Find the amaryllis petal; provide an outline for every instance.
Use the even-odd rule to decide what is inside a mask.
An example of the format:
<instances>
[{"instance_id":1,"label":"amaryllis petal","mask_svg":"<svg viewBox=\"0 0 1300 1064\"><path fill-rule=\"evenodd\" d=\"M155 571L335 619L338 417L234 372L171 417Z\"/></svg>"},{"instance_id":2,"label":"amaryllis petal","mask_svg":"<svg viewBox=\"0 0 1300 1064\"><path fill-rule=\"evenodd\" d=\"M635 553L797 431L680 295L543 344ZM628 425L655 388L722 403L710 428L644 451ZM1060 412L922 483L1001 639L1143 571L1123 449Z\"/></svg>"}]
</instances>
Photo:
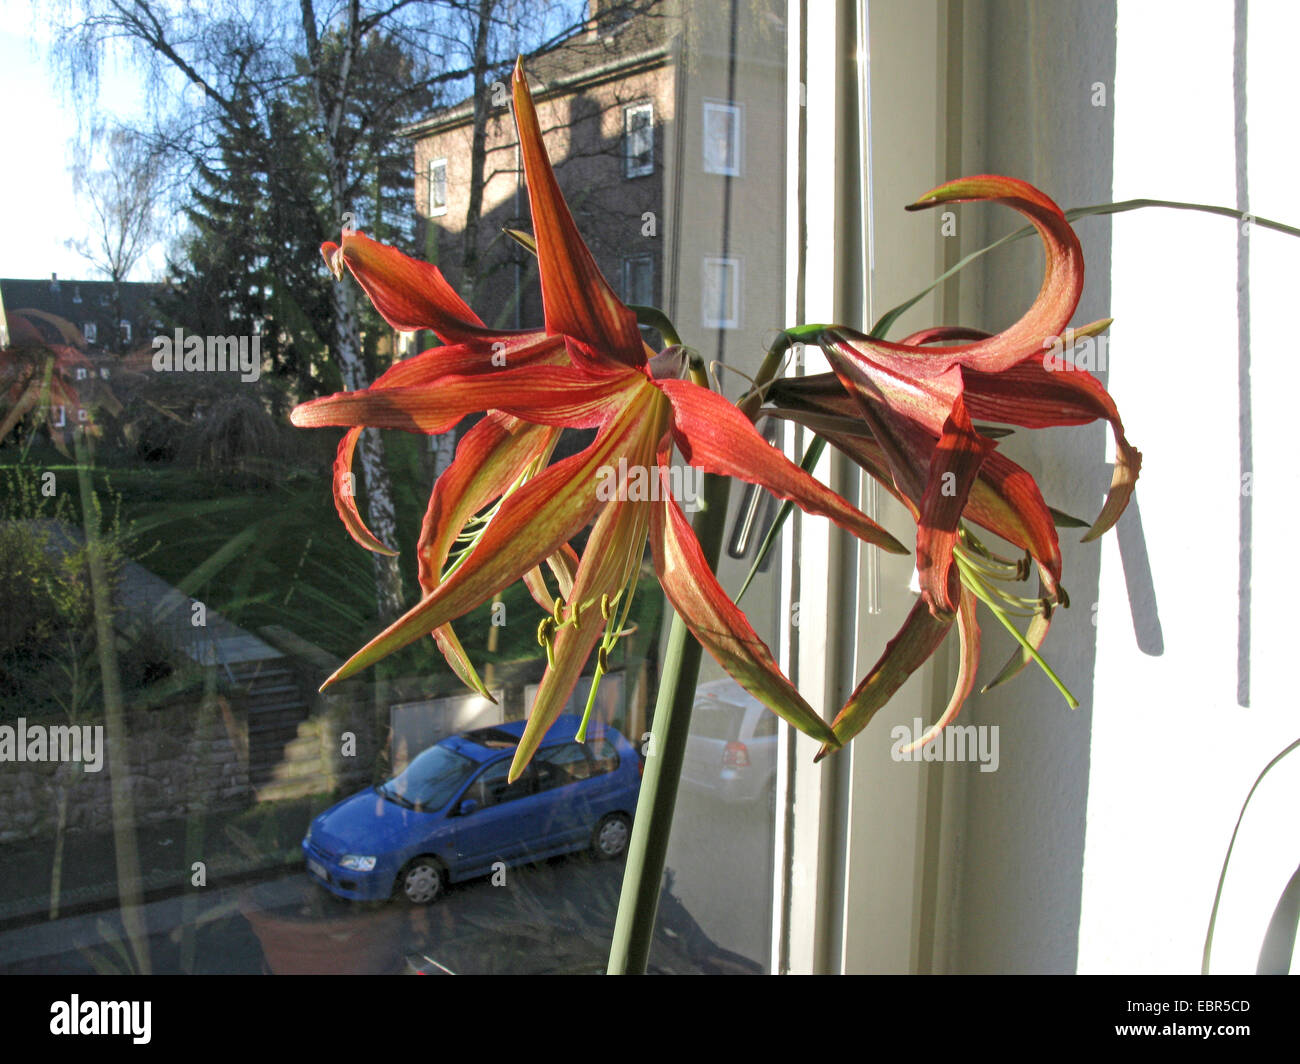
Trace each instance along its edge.
<instances>
[{"instance_id":1,"label":"amaryllis petal","mask_svg":"<svg viewBox=\"0 0 1300 1064\"><path fill-rule=\"evenodd\" d=\"M953 624L954 615L935 616L925 598L918 598L901 627L873 668L853 692L832 723L835 735L840 745L846 743L865 728L877 711L887 703L913 673L937 650ZM949 573L953 584L948 597L957 600L960 596L957 574L955 568ZM833 747L827 744L817 753L817 761L832 751Z\"/></svg>"},{"instance_id":2,"label":"amaryllis petal","mask_svg":"<svg viewBox=\"0 0 1300 1064\"><path fill-rule=\"evenodd\" d=\"M1056 527L1059 519L1046 504L1033 477L1026 470L995 449L986 456L968 498L964 517L1030 553L1044 570L1050 594L1054 595L1061 576L1062 561ZM919 518L919 510L896 487L886 453L832 373L777 382L770 394L778 404L770 413L799 423L823 436L867 472Z\"/></svg>"},{"instance_id":3,"label":"amaryllis petal","mask_svg":"<svg viewBox=\"0 0 1300 1064\"><path fill-rule=\"evenodd\" d=\"M343 679L479 605L557 551L585 526L601 505L595 490L598 469L608 465L635 436L645 407L632 399L598 434L595 441L585 450L550 466L506 498L467 559L429 595L362 648L326 681L327 685Z\"/></svg>"},{"instance_id":4,"label":"amaryllis petal","mask_svg":"<svg viewBox=\"0 0 1300 1064\"><path fill-rule=\"evenodd\" d=\"M926 745L939 735L956 717L965 701L973 690L980 657L981 635L976 615L976 596L964 586L961 591L957 622L960 644L960 659L957 679L953 693L947 706L937 721L921 736L903 748L901 752L906 754Z\"/></svg>"},{"instance_id":5,"label":"amaryllis petal","mask_svg":"<svg viewBox=\"0 0 1300 1064\"><path fill-rule=\"evenodd\" d=\"M552 659L539 685L529 719L514 756L509 779L513 780L522 772L556 718L561 714L595 645L608 626L599 606L602 596L616 596L639 566L645 547L649 514L646 504L611 501L595 522L581 561L563 623L555 630Z\"/></svg>"},{"instance_id":6,"label":"amaryllis petal","mask_svg":"<svg viewBox=\"0 0 1300 1064\"><path fill-rule=\"evenodd\" d=\"M899 466L900 476L906 468L915 468L923 479L928 457L918 462L908 449L909 438L900 433L922 429L937 439L961 386L960 371L953 366L941 371L932 366L921 372L921 364L898 365L897 360L875 361L870 339L847 328L826 329L821 345L833 370L847 392L859 401L860 411L891 456L891 464ZM899 346L911 358L918 358L921 348ZM900 484L905 493L912 495L912 489ZM885 414L891 415L887 423L880 420Z\"/></svg>"},{"instance_id":7,"label":"amaryllis petal","mask_svg":"<svg viewBox=\"0 0 1300 1064\"><path fill-rule=\"evenodd\" d=\"M455 459L433 485L417 548L420 587L427 596L440 584L443 570L454 542L469 521L479 510L504 494L530 465L542 461L549 453L559 430L527 424L500 412L491 412L468 431L458 444ZM434 629L432 635L451 668L466 685L486 697L491 697L449 623Z\"/></svg>"},{"instance_id":8,"label":"amaryllis petal","mask_svg":"<svg viewBox=\"0 0 1300 1064\"><path fill-rule=\"evenodd\" d=\"M824 516L866 541L893 553L907 553L907 549L879 525L798 467L760 435L751 422L736 407L715 394L686 381L663 380L655 384L672 401L672 430L674 439L687 462L708 472L732 476L760 485L781 498L795 502L807 512Z\"/></svg>"},{"instance_id":9,"label":"amaryllis petal","mask_svg":"<svg viewBox=\"0 0 1300 1064\"><path fill-rule=\"evenodd\" d=\"M408 332L429 328L446 343L498 338L501 330L490 330L453 289L436 266L407 256L394 248L375 241L358 232L344 232L341 245L328 242L322 245L322 254L335 277L341 277L344 264L364 289L378 311L394 329Z\"/></svg>"},{"instance_id":10,"label":"amaryllis petal","mask_svg":"<svg viewBox=\"0 0 1300 1064\"><path fill-rule=\"evenodd\" d=\"M495 410L467 431L458 444L454 459L434 485L424 517L417 547L420 585L425 594L431 593L441 581L441 574L454 543L469 520L483 508L503 495L531 465L544 461L556 439L557 431L549 427L530 424Z\"/></svg>"},{"instance_id":11,"label":"amaryllis petal","mask_svg":"<svg viewBox=\"0 0 1300 1064\"><path fill-rule=\"evenodd\" d=\"M370 387L408 387L433 384L447 377L481 374L495 374L507 370L539 365L568 366L568 358L563 338L532 333L518 336L504 337L490 345L484 342L453 345L431 349L395 363L372 383Z\"/></svg>"},{"instance_id":12,"label":"amaryllis petal","mask_svg":"<svg viewBox=\"0 0 1300 1064\"><path fill-rule=\"evenodd\" d=\"M559 597L567 601L571 595L579 562L576 551L566 543L561 549L547 559L547 565L556 579L559 589ZM554 597L547 586L540 564L524 575L523 580L535 602L548 612L554 608Z\"/></svg>"},{"instance_id":13,"label":"amaryllis petal","mask_svg":"<svg viewBox=\"0 0 1300 1064\"><path fill-rule=\"evenodd\" d=\"M610 374L594 377L571 367L543 365L477 375L439 378L438 387L385 387L338 393L300 405L291 412L291 422L298 427L365 426L434 434L448 430L468 414L495 408L531 422L573 428L595 428L608 418L611 401L645 378L636 373Z\"/></svg>"},{"instance_id":14,"label":"amaryllis petal","mask_svg":"<svg viewBox=\"0 0 1300 1064\"><path fill-rule=\"evenodd\" d=\"M575 550L567 542L555 553L548 557L547 563L558 583L561 596L567 600L571 597L572 591L575 582L579 560Z\"/></svg>"},{"instance_id":15,"label":"amaryllis petal","mask_svg":"<svg viewBox=\"0 0 1300 1064\"><path fill-rule=\"evenodd\" d=\"M736 681L771 709L801 731L830 745L839 745L833 732L782 674L768 647L756 634L747 619L721 587L705 559L700 544L677 503L669 497L651 510L650 538L658 577L671 604L698 640Z\"/></svg>"},{"instance_id":16,"label":"amaryllis petal","mask_svg":"<svg viewBox=\"0 0 1300 1064\"><path fill-rule=\"evenodd\" d=\"M1084 261L1080 242L1059 206L1037 188L1025 182L998 175L977 175L948 182L921 197L906 209L918 210L955 202L986 201L1007 205L1025 215L1041 236L1046 256L1044 279L1034 303L1016 323L993 336L963 345L926 350L926 357L940 368L957 364L995 373L1041 352L1043 339L1063 334L1077 306L1084 284ZM892 350L896 345L879 345Z\"/></svg>"},{"instance_id":17,"label":"amaryllis petal","mask_svg":"<svg viewBox=\"0 0 1300 1064\"><path fill-rule=\"evenodd\" d=\"M333 493L336 509L347 532L359 545L374 552L396 557L398 552L387 546L371 532L359 513L356 502L356 482L352 467L353 456L363 428L356 427L349 430L340 441L333 466Z\"/></svg>"},{"instance_id":18,"label":"amaryllis petal","mask_svg":"<svg viewBox=\"0 0 1300 1064\"><path fill-rule=\"evenodd\" d=\"M1083 541L1093 540L1112 527L1124 510L1135 486L1141 467L1142 454L1127 441L1116 405L1104 386L1088 371L1074 368L1048 369L1041 358L1026 361L996 375L968 369L963 370L964 392L968 409L973 416L1031 428L1085 424L1099 418L1109 420L1115 440L1116 458L1112 481L1104 507Z\"/></svg>"},{"instance_id":19,"label":"amaryllis petal","mask_svg":"<svg viewBox=\"0 0 1300 1064\"><path fill-rule=\"evenodd\" d=\"M1056 596L1062 569L1062 561L1055 521L1034 478L1023 468L998 451L993 451L985 459L969 498L964 516L1018 547L1029 551L1042 570L1049 596Z\"/></svg>"},{"instance_id":20,"label":"amaryllis petal","mask_svg":"<svg viewBox=\"0 0 1300 1064\"><path fill-rule=\"evenodd\" d=\"M521 60L516 66L513 77L514 110L525 171L534 230L547 332L564 334L586 346L588 356L598 363L604 358L637 367L645 365L645 347L634 314L616 297L580 236L551 166Z\"/></svg>"},{"instance_id":21,"label":"amaryllis petal","mask_svg":"<svg viewBox=\"0 0 1300 1064\"><path fill-rule=\"evenodd\" d=\"M39 405L43 388L40 381L36 381L27 386L21 393L0 424L0 439L5 438L27 413Z\"/></svg>"},{"instance_id":22,"label":"amaryllis petal","mask_svg":"<svg viewBox=\"0 0 1300 1064\"><path fill-rule=\"evenodd\" d=\"M518 368L528 365L562 365L567 358L562 338L529 336L499 341L491 350L482 346L462 345L433 349L395 364L371 385L371 389L427 385L452 375L493 372L494 360ZM397 553L378 540L364 523L355 502L355 476L352 472L352 461L361 428L352 428L340 442L333 470L333 486L336 509L347 531L357 543L369 550L391 555Z\"/></svg>"},{"instance_id":23,"label":"amaryllis petal","mask_svg":"<svg viewBox=\"0 0 1300 1064\"><path fill-rule=\"evenodd\" d=\"M949 613L957 609L958 599L949 596L951 570L959 523L982 463L995 445L975 432L959 395L932 454L928 482L920 503L916 551L917 569L922 590L932 607Z\"/></svg>"}]
</instances>

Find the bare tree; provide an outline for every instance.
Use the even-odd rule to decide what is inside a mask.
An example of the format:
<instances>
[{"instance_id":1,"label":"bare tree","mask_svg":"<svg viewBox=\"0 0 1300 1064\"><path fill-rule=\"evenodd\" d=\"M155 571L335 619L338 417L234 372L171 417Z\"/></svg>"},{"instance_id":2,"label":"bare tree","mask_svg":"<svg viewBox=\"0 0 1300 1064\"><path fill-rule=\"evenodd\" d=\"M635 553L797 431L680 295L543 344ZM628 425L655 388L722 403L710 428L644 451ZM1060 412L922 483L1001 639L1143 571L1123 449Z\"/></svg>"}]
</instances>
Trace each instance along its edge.
<instances>
[{"instance_id":1,"label":"bare tree","mask_svg":"<svg viewBox=\"0 0 1300 1064\"><path fill-rule=\"evenodd\" d=\"M124 281L160 233L155 212L157 196L162 184L161 161L141 136L126 128L115 128L105 136L98 129L85 149L78 147L77 153L85 162L72 168L74 191L85 199L92 211L95 227L92 237L68 240L68 246L82 254L94 268L116 284ZM106 141L106 168L92 169L87 165L95 141Z\"/></svg>"},{"instance_id":2,"label":"bare tree","mask_svg":"<svg viewBox=\"0 0 1300 1064\"><path fill-rule=\"evenodd\" d=\"M90 206L93 227L89 236L65 242L112 282L114 322L122 320L120 286L161 234L157 212L158 198L164 184L162 160L142 136L121 126L105 133L102 126L94 126L88 144L76 146L75 155L81 162L71 168L74 191ZM103 142L105 167L92 169L91 162L97 144Z\"/></svg>"}]
</instances>

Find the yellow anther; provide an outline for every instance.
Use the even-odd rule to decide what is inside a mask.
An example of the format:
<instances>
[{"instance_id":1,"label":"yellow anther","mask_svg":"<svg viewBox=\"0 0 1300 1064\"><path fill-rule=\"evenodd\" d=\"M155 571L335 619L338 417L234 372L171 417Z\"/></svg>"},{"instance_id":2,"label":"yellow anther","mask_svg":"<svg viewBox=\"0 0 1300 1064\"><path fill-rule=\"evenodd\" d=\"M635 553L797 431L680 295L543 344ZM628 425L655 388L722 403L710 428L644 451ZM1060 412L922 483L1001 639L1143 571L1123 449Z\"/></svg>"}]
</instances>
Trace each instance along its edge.
<instances>
[{"instance_id":1,"label":"yellow anther","mask_svg":"<svg viewBox=\"0 0 1300 1064\"><path fill-rule=\"evenodd\" d=\"M558 596L554 602L552 617L556 626L560 626L564 623L563 616L564 600Z\"/></svg>"},{"instance_id":2,"label":"yellow anther","mask_svg":"<svg viewBox=\"0 0 1300 1064\"><path fill-rule=\"evenodd\" d=\"M602 594L600 605L602 618L607 622L610 618L610 602L608 594Z\"/></svg>"}]
</instances>

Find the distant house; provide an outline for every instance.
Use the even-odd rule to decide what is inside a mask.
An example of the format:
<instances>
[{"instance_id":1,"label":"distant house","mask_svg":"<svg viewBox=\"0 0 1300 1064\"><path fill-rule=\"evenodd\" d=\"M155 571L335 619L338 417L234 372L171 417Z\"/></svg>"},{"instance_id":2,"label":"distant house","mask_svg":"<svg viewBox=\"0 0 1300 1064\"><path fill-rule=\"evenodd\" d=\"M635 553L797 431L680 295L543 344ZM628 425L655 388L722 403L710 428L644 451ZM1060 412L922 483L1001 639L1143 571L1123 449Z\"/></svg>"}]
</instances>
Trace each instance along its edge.
<instances>
[{"instance_id":1,"label":"distant house","mask_svg":"<svg viewBox=\"0 0 1300 1064\"><path fill-rule=\"evenodd\" d=\"M78 326L87 349L92 354L123 355L137 348L162 329L155 303L164 286L147 282L119 282L116 286L110 281L62 280L55 273L48 279L0 279L0 295L8 311L32 309L55 315Z\"/></svg>"},{"instance_id":2,"label":"distant house","mask_svg":"<svg viewBox=\"0 0 1300 1064\"><path fill-rule=\"evenodd\" d=\"M77 426L95 422L95 410L117 411L119 407L114 390L119 371L133 368L127 353L139 353L160 329L154 302L162 289L160 285L134 282L62 281L53 273L49 280L0 279L0 348L10 348L0 369L0 380L5 384L0 399L0 424L11 424L8 415L20 413L38 391L46 430L58 446L65 447L68 433ZM43 349L55 354L54 371L45 394L40 366L22 360L35 341L38 354ZM18 320L26 322L22 330L9 327Z\"/></svg>"}]
</instances>

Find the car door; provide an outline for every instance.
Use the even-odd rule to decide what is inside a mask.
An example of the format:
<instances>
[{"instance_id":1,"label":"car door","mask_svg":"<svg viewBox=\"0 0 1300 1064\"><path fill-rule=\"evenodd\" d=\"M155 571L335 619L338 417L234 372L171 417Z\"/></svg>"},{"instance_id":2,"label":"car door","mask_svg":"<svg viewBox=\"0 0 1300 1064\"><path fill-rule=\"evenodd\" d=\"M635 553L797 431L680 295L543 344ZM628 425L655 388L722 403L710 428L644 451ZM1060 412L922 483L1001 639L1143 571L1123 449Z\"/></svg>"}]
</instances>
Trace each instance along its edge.
<instances>
[{"instance_id":1,"label":"car door","mask_svg":"<svg viewBox=\"0 0 1300 1064\"><path fill-rule=\"evenodd\" d=\"M496 860L511 862L532 851L539 835L544 834L541 804L536 793L536 772L531 764L513 785L507 779L512 758L504 757L488 765L470 785L462 796L458 808L464 810L467 799L476 803L472 811L454 816L458 864L465 875L487 870Z\"/></svg>"}]
</instances>

